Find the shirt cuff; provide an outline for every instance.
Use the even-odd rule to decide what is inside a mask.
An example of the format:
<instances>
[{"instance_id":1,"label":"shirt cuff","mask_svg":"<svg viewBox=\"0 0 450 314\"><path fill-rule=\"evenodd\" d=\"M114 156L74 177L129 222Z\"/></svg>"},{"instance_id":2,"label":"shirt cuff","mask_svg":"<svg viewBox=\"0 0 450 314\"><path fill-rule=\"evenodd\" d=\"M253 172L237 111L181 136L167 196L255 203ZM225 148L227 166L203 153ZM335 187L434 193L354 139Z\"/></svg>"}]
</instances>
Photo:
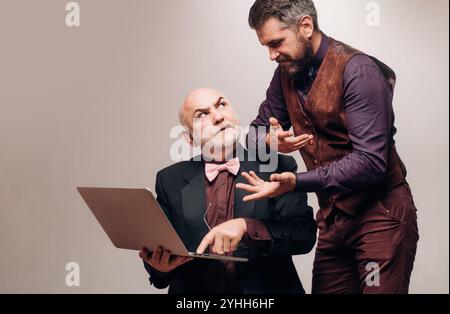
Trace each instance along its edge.
<instances>
[{"instance_id":1,"label":"shirt cuff","mask_svg":"<svg viewBox=\"0 0 450 314\"><path fill-rule=\"evenodd\" d=\"M322 190L322 183L319 174L319 169L316 169L311 171L303 173L298 173L297 176L297 182L296 189L294 189L298 192L310 193L314 192L318 192Z\"/></svg>"},{"instance_id":2,"label":"shirt cuff","mask_svg":"<svg viewBox=\"0 0 450 314\"><path fill-rule=\"evenodd\" d=\"M245 219L247 226L247 231L244 236L243 241L249 246L266 251L270 249L272 238L267 228L263 222L258 220L246 218Z\"/></svg>"}]
</instances>

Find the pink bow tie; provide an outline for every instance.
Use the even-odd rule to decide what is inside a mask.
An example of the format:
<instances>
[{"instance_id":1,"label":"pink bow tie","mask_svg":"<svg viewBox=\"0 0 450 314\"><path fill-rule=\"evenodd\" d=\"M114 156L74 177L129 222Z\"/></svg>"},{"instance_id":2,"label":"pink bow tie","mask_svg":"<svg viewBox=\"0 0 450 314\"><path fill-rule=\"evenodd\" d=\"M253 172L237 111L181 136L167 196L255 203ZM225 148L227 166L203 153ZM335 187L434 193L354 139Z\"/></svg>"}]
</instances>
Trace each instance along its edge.
<instances>
[{"instance_id":1,"label":"pink bow tie","mask_svg":"<svg viewBox=\"0 0 450 314\"><path fill-rule=\"evenodd\" d=\"M233 174L233 175L237 175L239 171L240 167L240 163L237 157L223 164L219 164L207 163L205 165L205 172L207 177L209 181L210 182L214 181L219 174L219 173L223 171L227 171Z\"/></svg>"}]
</instances>

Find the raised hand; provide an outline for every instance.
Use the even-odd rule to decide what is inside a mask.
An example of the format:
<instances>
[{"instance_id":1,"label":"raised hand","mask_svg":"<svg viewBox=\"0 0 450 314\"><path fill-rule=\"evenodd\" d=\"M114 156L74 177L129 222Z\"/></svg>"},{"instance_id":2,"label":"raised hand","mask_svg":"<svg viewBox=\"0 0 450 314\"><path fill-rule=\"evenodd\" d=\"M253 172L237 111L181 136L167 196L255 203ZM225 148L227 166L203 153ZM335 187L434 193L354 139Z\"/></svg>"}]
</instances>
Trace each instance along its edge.
<instances>
[{"instance_id":1,"label":"raised hand","mask_svg":"<svg viewBox=\"0 0 450 314\"><path fill-rule=\"evenodd\" d=\"M269 121L271 126L269 132L266 137L266 142L268 146L277 151L284 154L289 154L293 152L297 151L308 144L312 142L314 138L312 135L304 134L297 137L292 137L295 135L289 131L283 131L282 127L279 123L278 120L272 117Z\"/></svg>"},{"instance_id":2,"label":"raised hand","mask_svg":"<svg viewBox=\"0 0 450 314\"><path fill-rule=\"evenodd\" d=\"M280 174L273 174L270 179L270 183L261 179L253 172L247 173L242 173L242 176L247 180L249 184L244 184L240 183L236 185L236 188L244 190L253 194L245 196L243 200L247 202L261 199L277 197L294 190L296 186L297 180L295 173L288 172Z\"/></svg>"}]
</instances>

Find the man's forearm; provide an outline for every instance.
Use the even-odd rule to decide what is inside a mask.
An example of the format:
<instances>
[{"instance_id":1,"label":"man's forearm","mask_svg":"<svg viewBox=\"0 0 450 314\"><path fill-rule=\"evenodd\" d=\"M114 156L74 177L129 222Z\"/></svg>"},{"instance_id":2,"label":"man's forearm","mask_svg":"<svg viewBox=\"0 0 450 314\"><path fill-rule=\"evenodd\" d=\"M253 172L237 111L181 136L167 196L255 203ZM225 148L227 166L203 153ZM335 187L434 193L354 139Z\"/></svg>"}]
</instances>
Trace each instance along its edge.
<instances>
[{"instance_id":1,"label":"man's forearm","mask_svg":"<svg viewBox=\"0 0 450 314\"><path fill-rule=\"evenodd\" d=\"M296 190L300 192L324 192L330 195L341 193L347 194L361 188L378 182L384 178L386 171L386 165L384 161L379 161L373 156L358 152L354 152L344 158L325 167L320 167L314 170L297 174L297 183Z\"/></svg>"}]
</instances>

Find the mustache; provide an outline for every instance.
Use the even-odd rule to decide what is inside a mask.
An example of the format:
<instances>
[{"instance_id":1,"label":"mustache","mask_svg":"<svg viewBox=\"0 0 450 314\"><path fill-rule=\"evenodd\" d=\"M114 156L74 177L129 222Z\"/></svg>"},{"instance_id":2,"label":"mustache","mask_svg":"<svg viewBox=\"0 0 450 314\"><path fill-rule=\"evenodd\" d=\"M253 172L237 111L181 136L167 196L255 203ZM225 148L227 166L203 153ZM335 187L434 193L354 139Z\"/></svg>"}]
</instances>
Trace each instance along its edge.
<instances>
[{"instance_id":1,"label":"mustache","mask_svg":"<svg viewBox=\"0 0 450 314\"><path fill-rule=\"evenodd\" d=\"M237 129L237 126L231 125L232 124L228 124L223 126L219 128L218 128L213 132L213 136L215 136L224 131L228 129Z\"/></svg>"},{"instance_id":2,"label":"mustache","mask_svg":"<svg viewBox=\"0 0 450 314\"><path fill-rule=\"evenodd\" d=\"M222 132L228 129L232 129L239 133L240 133L242 129L242 125L234 125L229 123L219 127L211 125L203 129L200 128L200 126L194 126L192 133L191 133L193 137L198 138L212 138L218 135Z\"/></svg>"},{"instance_id":3,"label":"mustache","mask_svg":"<svg viewBox=\"0 0 450 314\"><path fill-rule=\"evenodd\" d=\"M277 63L279 64L290 61L292 62L293 60L291 58L283 56L279 56L276 60Z\"/></svg>"}]
</instances>

